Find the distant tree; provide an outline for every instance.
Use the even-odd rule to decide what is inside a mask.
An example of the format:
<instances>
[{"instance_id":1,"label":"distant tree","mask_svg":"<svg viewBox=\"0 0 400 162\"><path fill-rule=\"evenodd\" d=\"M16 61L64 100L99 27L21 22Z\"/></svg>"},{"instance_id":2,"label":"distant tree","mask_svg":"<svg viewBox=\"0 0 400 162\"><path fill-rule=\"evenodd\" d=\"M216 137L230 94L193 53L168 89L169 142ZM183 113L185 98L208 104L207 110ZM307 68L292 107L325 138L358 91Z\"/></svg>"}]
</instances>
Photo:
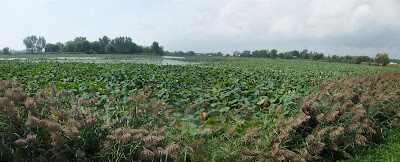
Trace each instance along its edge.
<instances>
[{"instance_id":1,"label":"distant tree","mask_svg":"<svg viewBox=\"0 0 400 162\"><path fill-rule=\"evenodd\" d=\"M241 55L239 51L234 51L233 54L234 57L237 57Z\"/></svg>"},{"instance_id":2,"label":"distant tree","mask_svg":"<svg viewBox=\"0 0 400 162\"><path fill-rule=\"evenodd\" d=\"M44 37L38 37L34 35L30 36L29 36L23 40L23 42L27 49L27 51L32 52L30 53L36 52L41 53L45 47L46 45L46 39L45 41Z\"/></svg>"},{"instance_id":3,"label":"distant tree","mask_svg":"<svg viewBox=\"0 0 400 162\"><path fill-rule=\"evenodd\" d=\"M360 56L363 63L364 62L372 62L373 59L368 56Z\"/></svg>"},{"instance_id":4,"label":"distant tree","mask_svg":"<svg viewBox=\"0 0 400 162\"><path fill-rule=\"evenodd\" d=\"M38 38L34 35L30 36L29 36L23 40L24 45L26 46L27 50L28 51L32 53L34 52L34 50L36 43L38 40Z\"/></svg>"},{"instance_id":5,"label":"distant tree","mask_svg":"<svg viewBox=\"0 0 400 162\"><path fill-rule=\"evenodd\" d=\"M285 52L284 54L284 58L287 59L293 59L294 57L292 52Z\"/></svg>"},{"instance_id":6,"label":"distant tree","mask_svg":"<svg viewBox=\"0 0 400 162\"><path fill-rule=\"evenodd\" d=\"M9 47L4 47L3 50L3 54L11 54L10 49Z\"/></svg>"},{"instance_id":7,"label":"distant tree","mask_svg":"<svg viewBox=\"0 0 400 162\"><path fill-rule=\"evenodd\" d=\"M259 52L260 51L256 50L252 52L251 51L251 56L254 57L261 57Z\"/></svg>"},{"instance_id":8,"label":"distant tree","mask_svg":"<svg viewBox=\"0 0 400 162\"><path fill-rule=\"evenodd\" d=\"M276 49L272 49L274 50L271 50L270 55L271 60L272 59L276 59L278 51Z\"/></svg>"},{"instance_id":9,"label":"distant tree","mask_svg":"<svg viewBox=\"0 0 400 162\"><path fill-rule=\"evenodd\" d=\"M278 58L283 59L285 58L285 54L281 52L278 54Z\"/></svg>"},{"instance_id":10,"label":"distant tree","mask_svg":"<svg viewBox=\"0 0 400 162\"><path fill-rule=\"evenodd\" d=\"M56 44L58 47L58 51L56 52L63 52L64 44L60 42L57 42Z\"/></svg>"},{"instance_id":11,"label":"distant tree","mask_svg":"<svg viewBox=\"0 0 400 162\"><path fill-rule=\"evenodd\" d=\"M340 57L336 55L333 55L331 58L333 62L339 62Z\"/></svg>"},{"instance_id":12,"label":"distant tree","mask_svg":"<svg viewBox=\"0 0 400 162\"><path fill-rule=\"evenodd\" d=\"M59 46L55 44L47 43L45 47L45 52L58 52L59 50Z\"/></svg>"},{"instance_id":13,"label":"distant tree","mask_svg":"<svg viewBox=\"0 0 400 162\"><path fill-rule=\"evenodd\" d=\"M105 53L110 54L117 52L116 51L115 47L113 46L115 45L109 44L105 47Z\"/></svg>"},{"instance_id":14,"label":"distant tree","mask_svg":"<svg viewBox=\"0 0 400 162\"><path fill-rule=\"evenodd\" d=\"M297 57L298 58L300 54L300 52L296 50L292 51L289 53L292 54L293 57Z\"/></svg>"},{"instance_id":15,"label":"distant tree","mask_svg":"<svg viewBox=\"0 0 400 162\"><path fill-rule=\"evenodd\" d=\"M245 50L245 52L244 50L240 56L243 57L250 57L251 56L251 52L247 50Z\"/></svg>"},{"instance_id":16,"label":"distant tree","mask_svg":"<svg viewBox=\"0 0 400 162\"><path fill-rule=\"evenodd\" d=\"M45 49L46 43L46 39L45 41L44 37L39 37L38 42L36 46L36 50L40 53L43 52L44 47Z\"/></svg>"},{"instance_id":17,"label":"distant tree","mask_svg":"<svg viewBox=\"0 0 400 162\"><path fill-rule=\"evenodd\" d=\"M101 43L99 41L95 41L90 43L90 48L91 46L89 53L91 54L104 53L102 47Z\"/></svg>"},{"instance_id":18,"label":"distant tree","mask_svg":"<svg viewBox=\"0 0 400 162\"><path fill-rule=\"evenodd\" d=\"M77 46L75 41L69 41L67 42L66 42L65 46L63 48L63 52L76 52L76 47L77 49L76 45Z\"/></svg>"},{"instance_id":19,"label":"distant tree","mask_svg":"<svg viewBox=\"0 0 400 162\"><path fill-rule=\"evenodd\" d=\"M129 37L118 37L112 40L111 39L111 43L115 48L115 52L118 53L126 54L131 53L135 53L136 51L137 45L134 43L133 43L131 38Z\"/></svg>"},{"instance_id":20,"label":"distant tree","mask_svg":"<svg viewBox=\"0 0 400 162\"><path fill-rule=\"evenodd\" d=\"M75 47L74 53L75 52L89 53L89 52L91 48L90 43L86 38L87 37L76 37L74 41Z\"/></svg>"},{"instance_id":21,"label":"distant tree","mask_svg":"<svg viewBox=\"0 0 400 162\"><path fill-rule=\"evenodd\" d=\"M163 48L159 46L159 43L154 41L151 46L152 52L158 54L158 55L162 55L163 53Z\"/></svg>"},{"instance_id":22,"label":"distant tree","mask_svg":"<svg viewBox=\"0 0 400 162\"><path fill-rule=\"evenodd\" d=\"M299 54L302 59L308 59L308 50L307 49L303 49Z\"/></svg>"},{"instance_id":23,"label":"distant tree","mask_svg":"<svg viewBox=\"0 0 400 162\"><path fill-rule=\"evenodd\" d=\"M353 64L361 64L362 60L362 57L360 56L353 56L351 62Z\"/></svg>"},{"instance_id":24,"label":"distant tree","mask_svg":"<svg viewBox=\"0 0 400 162\"><path fill-rule=\"evenodd\" d=\"M352 57L349 55L345 55L347 56L344 56L341 62L344 63L351 63Z\"/></svg>"},{"instance_id":25,"label":"distant tree","mask_svg":"<svg viewBox=\"0 0 400 162\"><path fill-rule=\"evenodd\" d=\"M312 55L312 60L322 60L324 58L324 54L322 53L314 52Z\"/></svg>"},{"instance_id":26,"label":"distant tree","mask_svg":"<svg viewBox=\"0 0 400 162\"><path fill-rule=\"evenodd\" d=\"M270 55L268 50L261 50L257 53L259 53L260 57L267 57L265 58L271 57L268 55Z\"/></svg>"},{"instance_id":27,"label":"distant tree","mask_svg":"<svg viewBox=\"0 0 400 162\"><path fill-rule=\"evenodd\" d=\"M197 54L193 51L188 51L187 54L187 56L195 56Z\"/></svg>"},{"instance_id":28,"label":"distant tree","mask_svg":"<svg viewBox=\"0 0 400 162\"><path fill-rule=\"evenodd\" d=\"M326 61L329 62L333 62L333 60L331 56L329 54L326 58Z\"/></svg>"},{"instance_id":29,"label":"distant tree","mask_svg":"<svg viewBox=\"0 0 400 162\"><path fill-rule=\"evenodd\" d=\"M375 58L374 61L375 59L375 63L379 65L380 64L383 66L385 66L390 63L389 59L390 60L387 53L382 53L384 54L378 53Z\"/></svg>"},{"instance_id":30,"label":"distant tree","mask_svg":"<svg viewBox=\"0 0 400 162\"><path fill-rule=\"evenodd\" d=\"M98 49L97 53L101 53L102 54L106 53L105 50L106 46L110 43L111 39L106 36L101 37L103 38L99 38L99 42L101 46L99 50Z\"/></svg>"}]
</instances>

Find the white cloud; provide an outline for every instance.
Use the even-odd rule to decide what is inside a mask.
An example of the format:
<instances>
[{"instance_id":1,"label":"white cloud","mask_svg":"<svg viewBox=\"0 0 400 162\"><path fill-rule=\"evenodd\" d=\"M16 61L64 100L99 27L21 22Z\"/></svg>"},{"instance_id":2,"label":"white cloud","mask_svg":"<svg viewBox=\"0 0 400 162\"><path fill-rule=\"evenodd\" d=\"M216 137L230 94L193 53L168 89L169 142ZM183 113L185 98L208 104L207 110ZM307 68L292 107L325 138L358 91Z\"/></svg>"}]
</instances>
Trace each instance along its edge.
<instances>
[{"instance_id":1,"label":"white cloud","mask_svg":"<svg viewBox=\"0 0 400 162\"><path fill-rule=\"evenodd\" d=\"M374 5L372 7L379 17L378 20L379 23L391 26L392 27L396 28L400 27L400 1L398 0L374 0L372 4Z\"/></svg>"},{"instance_id":2,"label":"white cloud","mask_svg":"<svg viewBox=\"0 0 400 162\"><path fill-rule=\"evenodd\" d=\"M295 16L291 15L282 18L276 22L271 26L270 31L273 34L275 34L286 37L286 38L297 37L300 35L302 35L303 28L303 24L300 23L302 22L297 21L297 19Z\"/></svg>"}]
</instances>

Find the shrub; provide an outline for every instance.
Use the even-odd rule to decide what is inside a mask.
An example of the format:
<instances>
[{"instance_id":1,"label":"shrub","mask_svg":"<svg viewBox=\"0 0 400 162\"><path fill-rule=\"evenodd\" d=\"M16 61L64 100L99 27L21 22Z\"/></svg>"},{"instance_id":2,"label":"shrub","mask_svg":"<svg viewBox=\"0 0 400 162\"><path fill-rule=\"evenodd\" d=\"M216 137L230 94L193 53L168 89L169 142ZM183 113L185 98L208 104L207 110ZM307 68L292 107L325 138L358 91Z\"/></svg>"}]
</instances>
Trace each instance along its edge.
<instances>
[{"instance_id":1,"label":"shrub","mask_svg":"<svg viewBox=\"0 0 400 162\"><path fill-rule=\"evenodd\" d=\"M177 158L180 154L180 144L167 137L168 131L165 123L168 113L167 106L158 100L151 99L151 93L146 92L139 92L124 99L117 96L111 96L103 100L95 94L85 94L78 97L63 90L57 90L53 87L38 91L34 97L27 97L24 92L24 88L19 82L12 80L0 81L0 135L3 140L0 144L0 161L24 161L28 159L35 161L62 160L72 160L99 161L110 160L114 161L143 160L172 159Z\"/></svg>"},{"instance_id":2,"label":"shrub","mask_svg":"<svg viewBox=\"0 0 400 162\"><path fill-rule=\"evenodd\" d=\"M322 157L325 158L334 157L334 159L351 158L356 150L375 146L383 141L384 134L386 130L398 125L398 120L400 116L400 72L385 72L377 74L371 74L359 79L350 75L346 75L321 84L320 88L315 91L311 92L309 96L303 100L301 110L294 118L289 118L285 123L282 129L278 131L279 133L276 141L280 141L280 146L295 152L298 159L314 160Z\"/></svg>"}]
</instances>

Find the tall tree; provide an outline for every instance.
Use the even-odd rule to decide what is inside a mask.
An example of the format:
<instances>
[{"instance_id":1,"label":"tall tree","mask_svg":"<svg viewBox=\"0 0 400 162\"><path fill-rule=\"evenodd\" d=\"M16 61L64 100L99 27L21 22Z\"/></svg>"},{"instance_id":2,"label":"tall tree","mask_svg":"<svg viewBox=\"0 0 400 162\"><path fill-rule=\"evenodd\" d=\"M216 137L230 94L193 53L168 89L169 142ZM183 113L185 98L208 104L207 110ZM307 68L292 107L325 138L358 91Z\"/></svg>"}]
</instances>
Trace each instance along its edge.
<instances>
[{"instance_id":1,"label":"tall tree","mask_svg":"<svg viewBox=\"0 0 400 162\"><path fill-rule=\"evenodd\" d=\"M58 52L59 50L59 46L55 44L47 43L45 48L45 52Z\"/></svg>"},{"instance_id":2,"label":"tall tree","mask_svg":"<svg viewBox=\"0 0 400 162\"><path fill-rule=\"evenodd\" d=\"M154 41L151 46L152 52L158 54L159 55L161 55L165 52L163 52L163 48L159 46L159 43Z\"/></svg>"},{"instance_id":3,"label":"tall tree","mask_svg":"<svg viewBox=\"0 0 400 162\"><path fill-rule=\"evenodd\" d=\"M3 53L6 54L10 54L11 52L10 53L10 48L8 47L4 47L3 49Z\"/></svg>"},{"instance_id":4,"label":"tall tree","mask_svg":"<svg viewBox=\"0 0 400 162\"><path fill-rule=\"evenodd\" d=\"M238 51L234 51L233 54L234 57L240 56L242 54Z\"/></svg>"},{"instance_id":5,"label":"tall tree","mask_svg":"<svg viewBox=\"0 0 400 162\"><path fill-rule=\"evenodd\" d=\"M382 64L380 65L385 66L390 63L390 60L387 53L382 53L384 54L378 53L375 58L375 63L379 64L377 65Z\"/></svg>"},{"instance_id":6,"label":"tall tree","mask_svg":"<svg viewBox=\"0 0 400 162\"><path fill-rule=\"evenodd\" d=\"M303 49L299 54L299 58L300 57L303 59L307 59L308 57L308 50L307 49Z\"/></svg>"},{"instance_id":7,"label":"tall tree","mask_svg":"<svg viewBox=\"0 0 400 162\"><path fill-rule=\"evenodd\" d=\"M34 52L34 50L36 43L38 40L38 38L34 35L30 36L29 36L23 40L24 45L26 46L27 50L28 51L32 53Z\"/></svg>"},{"instance_id":8,"label":"tall tree","mask_svg":"<svg viewBox=\"0 0 400 162\"><path fill-rule=\"evenodd\" d=\"M251 52L247 50L246 50L242 52L241 57L250 57L251 56Z\"/></svg>"},{"instance_id":9,"label":"tall tree","mask_svg":"<svg viewBox=\"0 0 400 162\"><path fill-rule=\"evenodd\" d=\"M272 49L270 53L270 58L272 59L276 59L276 58L278 55L278 51L276 49Z\"/></svg>"},{"instance_id":10,"label":"tall tree","mask_svg":"<svg viewBox=\"0 0 400 162\"><path fill-rule=\"evenodd\" d=\"M76 46L75 42L73 41L70 41L66 42L66 43L63 48L63 51L66 52L75 52Z\"/></svg>"},{"instance_id":11,"label":"tall tree","mask_svg":"<svg viewBox=\"0 0 400 162\"><path fill-rule=\"evenodd\" d=\"M44 47L45 49L46 43L46 39L45 41L44 37L39 37L38 40L36 47L36 49L39 53L43 52Z\"/></svg>"},{"instance_id":12,"label":"tall tree","mask_svg":"<svg viewBox=\"0 0 400 162\"><path fill-rule=\"evenodd\" d=\"M114 45L113 44L109 44L107 45L106 45L105 49L105 53L109 54L116 53L116 50Z\"/></svg>"},{"instance_id":13,"label":"tall tree","mask_svg":"<svg viewBox=\"0 0 400 162\"><path fill-rule=\"evenodd\" d=\"M102 54L106 53L105 50L106 47L110 42L111 41L110 38L106 37L108 36L104 36L101 38L99 38L99 41L101 46L99 51L96 52L98 53L102 53Z\"/></svg>"},{"instance_id":14,"label":"tall tree","mask_svg":"<svg viewBox=\"0 0 400 162\"><path fill-rule=\"evenodd\" d=\"M23 42L27 49L27 51L32 52L30 53L36 52L41 53L45 47L46 45L46 39L45 41L44 37L38 37L34 35L30 36L29 36L23 40Z\"/></svg>"},{"instance_id":15,"label":"tall tree","mask_svg":"<svg viewBox=\"0 0 400 162\"><path fill-rule=\"evenodd\" d=\"M129 37L117 37L111 41L111 43L115 48L115 52L117 53L121 53L125 54L130 53L135 53L136 51L137 45L134 43L133 43L131 38Z\"/></svg>"}]
</instances>

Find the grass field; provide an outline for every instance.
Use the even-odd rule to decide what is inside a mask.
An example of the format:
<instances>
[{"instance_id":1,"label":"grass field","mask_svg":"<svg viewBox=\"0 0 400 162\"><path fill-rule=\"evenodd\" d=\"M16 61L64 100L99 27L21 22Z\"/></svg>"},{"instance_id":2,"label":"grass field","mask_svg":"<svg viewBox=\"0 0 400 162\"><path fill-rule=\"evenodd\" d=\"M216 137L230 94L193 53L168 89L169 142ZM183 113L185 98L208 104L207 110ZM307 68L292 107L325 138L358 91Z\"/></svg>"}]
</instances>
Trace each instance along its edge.
<instances>
[{"instance_id":1,"label":"grass field","mask_svg":"<svg viewBox=\"0 0 400 162\"><path fill-rule=\"evenodd\" d=\"M1 160L50 160L59 159L99 161L111 160L178 161L242 161L269 160L273 161L288 160L297 161L327 159L332 160L339 160L353 157L362 160L358 154L380 154L381 149L369 152L359 152L384 143L388 131L396 138L396 132L390 130L395 127L399 116L399 73L396 68L365 65L359 65L291 60L277 60L253 58L206 57L166 58L158 56L128 55L17 55L1 56L0 67L0 121L0 150ZM383 147L397 147L395 138L391 138ZM24 60L8 60L4 58L29 58ZM371 155L370 160L378 156ZM64 57L75 57L70 59Z\"/></svg>"}]
</instances>

